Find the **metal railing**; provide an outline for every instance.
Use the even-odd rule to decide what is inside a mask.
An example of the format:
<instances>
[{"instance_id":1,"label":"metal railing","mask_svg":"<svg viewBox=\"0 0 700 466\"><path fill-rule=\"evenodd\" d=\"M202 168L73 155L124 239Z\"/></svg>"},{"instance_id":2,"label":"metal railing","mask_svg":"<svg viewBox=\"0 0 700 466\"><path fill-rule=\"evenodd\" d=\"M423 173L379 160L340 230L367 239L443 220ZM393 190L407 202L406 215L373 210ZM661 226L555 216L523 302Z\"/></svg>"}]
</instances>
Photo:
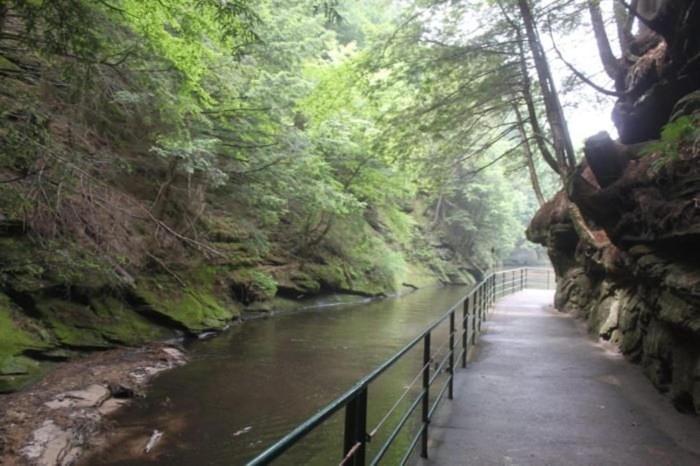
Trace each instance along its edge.
<instances>
[{"instance_id":1,"label":"metal railing","mask_svg":"<svg viewBox=\"0 0 700 466\"><path fill-rule=\"evenodd\" d=\"M353 466L378 465L417 409L421 409L420 426L398 464L405 465L420 441L420 456L427 459L430 420L446 393L449 400L453 398L454 376L457 362L463 368L467 367L470 352L482 332L482 324L499 298L529 288L551 289L555 283L552 269L526 267L494 272L490 274L446 312L394 355L340 396L249 462L247 466L266 465L283 455L286 451L340 410L345 408L343 453L340 460L340 466ZM368 431L368 386L422 342L423 349L423 364L417 375L375 427ZM383 444L368 462L367 445L410 393L412 389L420 379L421 383L420 391L403 413ZM448 338L440 350L432 351L431 335L444 322L449 322ZM447 377L431 404L431 389L438 376L444 372ZM433 360L447 344L447 352L440 361ZM436 365L432 372L430 367ZM457 315L461 308L461 315Z\"/></svg>"}]
</instances>

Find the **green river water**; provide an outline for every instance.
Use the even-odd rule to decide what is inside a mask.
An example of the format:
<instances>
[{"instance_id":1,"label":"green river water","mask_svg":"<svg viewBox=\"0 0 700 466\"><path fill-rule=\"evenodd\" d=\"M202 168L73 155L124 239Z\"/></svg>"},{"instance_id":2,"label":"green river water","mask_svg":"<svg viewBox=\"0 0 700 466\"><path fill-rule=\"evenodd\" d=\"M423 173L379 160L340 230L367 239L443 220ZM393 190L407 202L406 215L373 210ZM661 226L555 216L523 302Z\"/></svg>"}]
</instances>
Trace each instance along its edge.
<instances>
[{"instance_id":1,"label":"green river water","mask_svg":"<svg viewBox=\"0 0 700 466\"><path fill-rule=\"evenodd\" d=\"M247 322L211 339L192 343L187 347L190 364L162 374L153 381L146 397L135 401L114 419L114 432L119 439L104 451L85 461L89 465L242 465L349 388L358 380L391 356L461 298L468 291L464 286L420 290L403 297L362 303L321 308ZM341 459L343 417L341 412L274 463L282 465L337 465ZM420 345L369 388L369 430L373 428L421 368L422 349ZM418 425L413 421L382 464L396 463ZM398 411L382 427L369 446L368 457L372 457L402 414ZM144 444L155 429L163 432L162 440L149 455L143 453ZM447 339L447 327L443 324L433 338L433 349L439 349ZM414 397L410 395L401 406L406 407ZM435 392L441 384L438 379Z\"/></svg>"}]
</instances>

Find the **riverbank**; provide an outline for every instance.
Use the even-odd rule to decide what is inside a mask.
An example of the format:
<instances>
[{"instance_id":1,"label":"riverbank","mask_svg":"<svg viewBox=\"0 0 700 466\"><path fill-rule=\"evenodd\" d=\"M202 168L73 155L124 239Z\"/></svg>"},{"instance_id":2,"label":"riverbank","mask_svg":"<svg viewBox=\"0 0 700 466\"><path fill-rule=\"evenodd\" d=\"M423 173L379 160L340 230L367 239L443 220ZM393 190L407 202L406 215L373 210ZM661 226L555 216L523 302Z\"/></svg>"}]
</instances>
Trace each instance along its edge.
<instances>
[{"instance_id":1,"label":"riverbank","mask_svg":"<svg viewBox=\"0 0 700 466\"><path fill-rule=\"evenodd\" d=\"M189 364L163 373L150 384L147 397L135 401L111 417L105 438L107 444L89 452L80 464L87 466L118 466L144 464L155 466L242 465L291 430L389 358L468 292L468 286L422 289L398 299L375 300L365 303L281 314L273 318L250 321L243 325L236 325L216 337L197 341L187 345ZM372 389L372 410L376 413L387 411L421 366L422 354L416 351ZM342 438L341 424L332 423L328 428L309 438L304 446L290 453L287 464L313 465L332 464L338 457L337 443L327 439ZM160 442L149 454L144 454L144 446L155 430L163 433ZM444 345L448 333L445 327L434 335L436 348ZM390 430L383 430L377 438L386 435Z\"/></svg>"},{"instance_id":2,"label":"riverbank","mask_svg":"<svg viewBox=\"0 0 700 466\"><path fill-rule=\"evenodd\" d=\"M105 427L107 418L135 397L144 396L144 390L154 376L166 370L183 365L187 361L183 350L177 346L166 343L157 343L138 348L122 348L96 353L58 365L39 382L32 386L16 393L3 395L0 407L0 464L11 466L29 465L48 466L74 464L81 454L95 442Z\"/></svg>"},{"instance_id":3,"label":"riverbank","mask_svg":"<svg viewBox=\"0 0 700 466\"><path fill-rule=\"evenodd\" d=\"M149 382L161 372L184 365L187 360L184 349L178 345L161 342L134 348L120 348L97 352L86 356L58 363L46 372L39 381L15 393L0 395L0 464L12 466L28 465L49 466L74 464L89 450L98 450L115 443L115 439L121 439L125 432L109 432L109 418L135 398L145 397ZM379 300L400 298L419 289L409 287L391 296L373 297L337 294L301 300L277 300L266 307L254 308L242 314L238 322L283 316L293 313L367 303ZM140 438L130 444L132 450L144 453L151 439L157 439L161 436L154 430L155 436ZM221 332L205 332L198 335L199 340L217 336Z\"/></svg>"}]
</instances>

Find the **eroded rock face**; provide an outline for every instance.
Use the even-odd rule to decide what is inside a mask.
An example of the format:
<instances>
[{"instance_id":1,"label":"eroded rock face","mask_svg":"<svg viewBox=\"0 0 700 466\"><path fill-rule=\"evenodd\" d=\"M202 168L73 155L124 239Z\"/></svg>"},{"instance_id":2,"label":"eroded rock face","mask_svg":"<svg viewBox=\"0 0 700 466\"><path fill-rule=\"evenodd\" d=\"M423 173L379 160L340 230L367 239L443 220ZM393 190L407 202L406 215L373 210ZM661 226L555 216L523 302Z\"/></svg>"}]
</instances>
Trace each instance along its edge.
<instances>
[{"instance_id":1,"label":"eroded rock face","mask_svg":"<svg viewBox=\"0 0 700 466\"><path fill-rule=\"evenodd\" d=\"M576 235L574 227L561 222L553 222L547 235L530 233L547 246L558 275L558 283L555 303L558 309L573 313L586 320L592 333L619 346L620 350L634 362L639 362L650 379L661 391L669 392L677 407L684 411L700 413L700 262L700 242L695 234L678 235L675 242L645 240L640 244L618 246L613 243L594 245L579 238L572 247L571 240L561 241L561 235Z\"/></svg>"},{"instance_id":2,"label":"eroded rock face","mask_svg":"<svg viewBox=\"0 0 700 466\"><path fill-rule=\"evenodd\" d=\"M528 230L528 239L546 246L558 277L556 303L557 309L573 313L586 320L592 333L617 345L630 360L640 363L649 378L660 391L668 392L679 411L700 413L700 153L700 34L700 2L693 0L660 1L643 31L636 39L616 85L621 95L612 114L621 139L615 142L605 133L595 135L586 142L584 159L570 177L566 188L539 210ZM664 125L670 125L671 131L663 131Z\"/></svg>"},{"instance_id":3,"label":"eroded rock face","mask_svg":"<svg viewBox=\"0 0 700 466\"><path fill-rule=\"evenodd\" d=\"M648 377L661 391L668 392L679 410L700 413L700 162L696 143L694 147L680 146L680 157L667 161L661 169L654 169L667 155L662 153L630 160L615 180L607 184L595 182L595 174L584 160L567 193L562 192L539 212L528 230L529 238L547 247L558 276L556 303L557 309L574 313L588 322L590 330L601 338L615 343L631 360L640 363Z\"/></svg>"},{"instance_id":4,"label":"eroded rock face","mask_svg":"<svg viewBox=\"0 0 700 466\"><path fill-rule=\"evenodd\" d=\"M700 3L695 0L660 0L652 11L648 24L654 29L645 26L632 45L630 53L637 56L632 62L626 62L623 76L616 80L617 90L623 95L616 104L613 114L613 119L618 129L621 142L628 144L638 143L657 138L660 134L660 128L670 119L675 104L684 96L696 90L700 74L700 65L697 53L700 48L700 36L696 33L700 25Z\"/></svg>"},{"instance_id":5,"label":"eroded rock face","mask_svg":"<svg viewBox=\"0 0 700 466\"><path fill-rule=\"evenodd\" d=\"M627 93L618 102L614 117L621 136L621 141L612 141L605 132L593 137L586 142L585 157L569 180L568 186L538 212L528 230L528 239L546 246L558 277L556 305L560 310L574 313L586 321L592 333L617 345L630 360L640 363L645 373L659 390L668 393L680 411L700 413L700 156L700 41L695 28L700 20L700 2L680 0L666 3L659 13L660 30L628 71L623 83ZM658 142L663 126L671 121L677 136Z\"/></svg>"}]
</instances>

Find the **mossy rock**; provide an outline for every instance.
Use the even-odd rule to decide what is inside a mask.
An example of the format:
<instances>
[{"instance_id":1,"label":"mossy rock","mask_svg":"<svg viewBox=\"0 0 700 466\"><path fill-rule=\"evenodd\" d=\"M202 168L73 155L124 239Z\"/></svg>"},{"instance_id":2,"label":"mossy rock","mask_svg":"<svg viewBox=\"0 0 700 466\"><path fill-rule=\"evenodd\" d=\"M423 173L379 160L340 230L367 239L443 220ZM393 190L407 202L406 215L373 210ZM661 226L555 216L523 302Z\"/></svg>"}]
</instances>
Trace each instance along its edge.
<instances>
[{"instance_id":1,"label":"mossy rock","mask_svg":"<svg viewBox=\"0 0 700 466\"><path fill-rule=\"evenodd\" d=\"M8 392L16 390L38 377L42 369L42 365L38 362L24 356L23 353L27 351L41 351L49 349L51 345L45 332L15 309L8 297L0 292L0 392Z\"/></svg>"},{"instance_id":2,"label":"mossy rock","mask_svg":"<svg viewBox=\"0 0 700 466\"><path fill-rule=\"evenodd\" d=\"M59 343L64 346L79 348L108 348L117 345L137 345L148 341L166 337L165 331L139 314L115 296L103 295L92 299L87 305L61 299L53 298L39 300L36 305L37 309L41 314L44 321L49 326Z\"/></svg>"},{"instance_id":3,"label":"mossy rock","mask_svg":"<svg viewBox=\"0 0 700 466\"><path fill-rule=\"evenodd\" d=\"M30 358L23 356L7 357L0 368L0 393L7 393L16 391L33 382L39 379L45 371L47 364L39 362Z\"/></svg>"},{"instance_id":4,"label":"mossy rock","mask_svg":"<svg viewBox=\"0 0 700 466\"><path fill-rule=\"evenodd\" d=\"M661 390L666 390L671 380L672 366L672 353L674 345L674 340L672 334L666 326L658 321L652 320L649 325L645 336L642 343L642 365L646 374L655 386Z\"/></svg>"},{"instance_id":5,"label":"mossy rock","mask_svg":"<svg viewBox=\"0 0 700 466\"><path fill-rule=\"evenodd\" d=\"M400 286L396 281L395 277L386 275L378 268L363 270L334 258L326 264L313 264L306 266L305 270L320 283L322 288L328 291L340 292L370 296L379 296L397 291Z\"/></svg>"},{"instance_id":6,"label":"mossy rock","mask_svg":"<svg viewBox=\"0 0 700 466\"><path fill-rule=\"evenodd\" d=\"M308 274L320 283L321 287L329 291L336 291L351 288L351 279L347 276L342 264L334 263L328 264L307 264L304 269Z\"/></svg>"},{"instance_id":7,"label":"mossy rock","mask_svg":"<svg viewBox=\"0 0 700 466\"><path fill-rule=\"evenodd\" d=\"M283 294L296 298L305 296L318 294L320 290L321 286L318 280L308 273L303 271L298 268L282 267L269 272L277 284L278 291Z\"/></svg>"},{"instance_id":8,"label":"mossy rock","mask_svg":"<svg viewBox=\"0 0 700 466\"><path fill-rule=\"evenodd\" d=\"M424 288L434 286L441 284L439 277L422 264L409 263L406 272L403 282L416 287L417 288Z\"/></svg>"},{"instance_id":9,"label":"mossy rock","mask_svg":"<svg viewBox=\"0 0 700 466\"><path fill-rule=\"evenodd\" d=\"M12 356L20 354L26 350L42 350L50 348L52 346L46 333L35 322L23 316L19 310L14 306L9 298L4 294L0 293L0 359L4 355ZM2 365L2 360L0 360L0 365Z\"/></svg>"},{"instance_id":10,"label":"mossy rock","mask_svg":"<svg viewBox=\"0 0 700 466\"><path fill-rule=\"evenodd\" d=\"M256 302L267 301L275 297L278 291L277 282L271 274L257 269L243 269L232 271L228 276L231 283L231 287L237 300L245 304L250 304Z\"/></svg>"},{"instance_id":11,"label":"mossy rock","mask_svg":"<svg viewBox=\"0 0 700 466\"><path fill-rule=\"evenodd\" d=\"M180 327L192 333L198 333L208 330L215 330L224 328L232 320L240 315L239 309L231 302L219 297L220 293L215 293L216 269L201 269L192 273L192 280L184 286L174 282L172 278L163 276L149 277L142 277L136 281L135 294L144 302L146 309L141 310L154 313L162 319L165 325L172 324Z\"/></svg>"},{"instance_id":12,"label":"mossy rock","mask_svg":"<svg viewBox=\"0 0 700 466\"><path fill-rule=\"evenodd\" d=\"M697 335L700 335L700 313L697 301L691 302L682 299L670 291L664 291L660 296L658 302L658 306L660 310L659 315L660 319L676 327L693 332Z\"/></svg>"},{"instance_id":13,"label":"mossy rock","mask_svg":"<svg viewBox=\"0 0 700 466\"><path fill-rule=\"evenodd\" d=\"M469 273L454 266L450 266L447 271L447 275L448 283L452 285L459 285L472 286L476 284L475 280Z\"/></svg>"},{"instance_id":14,"label":"mossy rock","mask_svg":"<svg viewBox=\"0 0 700 466\"><path fill-rule=\"evenodd\" d=\"M164 338L170 335L166 330L145 318L116 296L105 295L90 300L90 308L99 320L99 329L106 340L125 345L137 345L145 342Z\"/></svg>"}]
</instances>

